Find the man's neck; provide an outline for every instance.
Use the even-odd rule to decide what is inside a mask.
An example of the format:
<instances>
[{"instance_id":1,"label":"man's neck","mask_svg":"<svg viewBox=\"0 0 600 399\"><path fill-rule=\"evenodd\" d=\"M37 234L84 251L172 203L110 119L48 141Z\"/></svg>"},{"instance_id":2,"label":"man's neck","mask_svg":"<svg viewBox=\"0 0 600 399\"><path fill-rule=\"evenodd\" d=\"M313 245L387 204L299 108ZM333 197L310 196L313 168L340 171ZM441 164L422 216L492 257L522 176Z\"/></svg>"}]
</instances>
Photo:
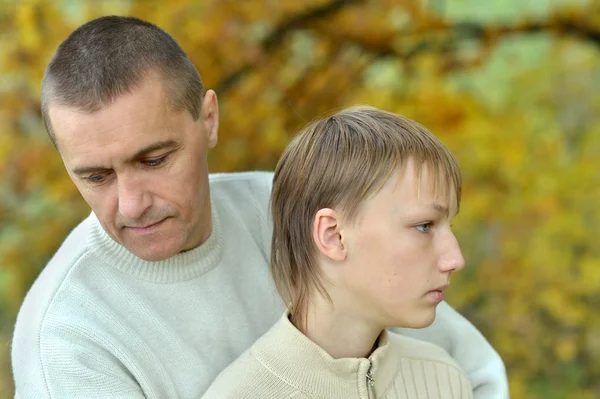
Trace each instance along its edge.
<instances>
[{"instance_id":1,"label":"man's neck","mask_svg":"<svg viewBox=\"0 0 600 399\"><path fill-rule=\"evenodd\" d=\"M377 339L383 328L351 312L346 311L342 305L336 307L317 294L309 304L307 310L304 314L307 322L295 326L310 339L326 351L334 358L355 358L368 357L374 349Z\"/></svg>"}]
</instances>

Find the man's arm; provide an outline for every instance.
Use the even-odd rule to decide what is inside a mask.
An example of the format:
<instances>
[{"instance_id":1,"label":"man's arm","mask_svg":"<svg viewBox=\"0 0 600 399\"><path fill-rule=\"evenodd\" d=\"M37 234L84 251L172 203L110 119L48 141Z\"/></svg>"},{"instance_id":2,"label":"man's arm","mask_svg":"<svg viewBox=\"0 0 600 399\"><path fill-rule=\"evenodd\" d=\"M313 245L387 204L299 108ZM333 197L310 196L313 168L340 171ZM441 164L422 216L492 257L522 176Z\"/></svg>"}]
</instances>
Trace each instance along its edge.
<instances>
[{"instance_id":1,"label":"man's arm","mask_svg":"<svg viewBox=\"0 0 600 399\"><path fill-rule=\"evenodd\" d=\"M128 399L141 399L145 398L140 387L119 361L112 356L105 350L90 344L89 337L70 337L68 333L64 335L63 339L56 339L46 344L46 350L41 350L37 342L40 336L34 331L29 332L21 332L13 339L12 356L13 373L15 385L15 399L44 398L101 398L116 397Z\"/></svg>"},{"instance_id":2,"label":"man's arm","mask_svg":"<svg viewBox=\"0 0 600 399\"><path fill-rule=\"evenodd\" d=\"M106 321L105 312L100 318L99 307L89 297L79 296L80 289L69 288L62 291L69 293L71 299L59 299L56 294L66 274L72 271L71 265L75 259L80 259L92 224L92 219L88 218L73 230L49 263L40 274L25 298L18 315L11 344L12 369L15 387L15 398L25 399L36 398L106 398L113 397L139 399L144 397L138 379L124 366L125 350L112 350L109 344L116 335L107 332L105 327L97 328L101 321ZM108 325L118 325L107 321ZM118 354L123 354L119 359Z\"/></svg>"},{"instance_id":3,"label":"man's arm","mask_svg":"<svg viewBox=\"0 0 600 399\"><path fill-rule=\"evenodd\" d=\"M499 355L477 329L465 318L444 301L437 308L437 316L435 322L429 327L422 329L392 329L402 334L433 343L445 349L460 365L469 377L474 390L474 398L479 399L509 399L508 384L505 367Z\"/></svg>"}]
</instances>

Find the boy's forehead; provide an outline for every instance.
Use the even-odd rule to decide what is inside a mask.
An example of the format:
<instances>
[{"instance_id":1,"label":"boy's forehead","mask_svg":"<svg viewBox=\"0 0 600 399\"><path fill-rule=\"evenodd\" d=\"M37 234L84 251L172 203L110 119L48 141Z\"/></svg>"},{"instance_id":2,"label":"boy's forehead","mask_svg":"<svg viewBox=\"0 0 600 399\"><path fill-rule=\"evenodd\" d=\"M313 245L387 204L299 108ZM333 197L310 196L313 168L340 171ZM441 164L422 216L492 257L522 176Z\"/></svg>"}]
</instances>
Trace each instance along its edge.
<instances>
[{"instance_id":1,"label":"boy's forehead","mask_svg":"<svg viewBox=\"0 0 600 399\"><path fill-rule=\"evenodd\" d=\"M453 184L449 179L445 179L442 169L429 166L426 162L416 168L412 160L403 167L397 168L385 184L391 186L391 191L408 202L412 202L421 206L430 207L438 211L452 214L456 213L457 205L457 200L456 189Z\"/></svg>"}]
</instances>

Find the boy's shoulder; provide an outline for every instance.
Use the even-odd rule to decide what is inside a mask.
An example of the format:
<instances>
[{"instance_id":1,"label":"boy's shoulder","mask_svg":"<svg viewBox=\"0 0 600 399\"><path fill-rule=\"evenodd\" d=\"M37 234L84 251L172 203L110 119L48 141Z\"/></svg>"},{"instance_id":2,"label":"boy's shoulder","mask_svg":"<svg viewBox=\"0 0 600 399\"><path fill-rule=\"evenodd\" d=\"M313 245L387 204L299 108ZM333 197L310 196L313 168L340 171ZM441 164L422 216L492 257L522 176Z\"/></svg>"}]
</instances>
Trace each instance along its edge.
<instances>
[{"instance_id":1,"label":"boy's shoulder","mask_svg":"<svg viewBox=\"0 0 600 399\"><path fill-rule=\"evenodd\" d=\"M405 390L416 392L421 390L436 389L441 393L452 394L447 396L468 399L473 399L473 392L471 384L465 372L450 355L446 350L434 344L388 331L388 340L390 347L388 353L393 359L389 358L392 362L397 364L396 375L394 385L401 384ZM441 396L446 397L446 394Z\"/></svg>"},{"instance_id":2,"label":"boy's shoulder","mask_svg":"<svg viewBox=\"0 0 600 399\"><path fill-rule=\"evenodd\" d=\"M388 338L393 351L397 353L401 358L438 363L463 372L459 365L445 349L432 343L409 337L391 331L387 331Z\"/></svg>"},{"instance_id":3,"label":"boy's shoulder","mask_svg":"<svg viewBox=\"0 0 600 399\"><path fill-rule=\"evenodd\" d=\"M281 356L280 350L284 349L281 343L282 334L286 333L284 316L259 338L233 362L220 373L203 396L202 399L244 399L267 398L285 398L304 399L309 397L299 390L278 371L278 364L284 363L288 361L285 355ZM270 360L277 358L276 365Z\"/></svg>"},{"instance_id":4,"label":"boy's shoulder","mask_svg":"<svg viewBox=\"0 0 600 399\"><path fill-rule=\"evenodd\" d=\"M243 353L232 363L220 373L201 399L253 399L261 397L290 397L299 398L304 396L290 396L293 395L300 395L292 387L284 383L256 357L252 354L252 348L250 348Z\"/></svg>"}]
</instances>

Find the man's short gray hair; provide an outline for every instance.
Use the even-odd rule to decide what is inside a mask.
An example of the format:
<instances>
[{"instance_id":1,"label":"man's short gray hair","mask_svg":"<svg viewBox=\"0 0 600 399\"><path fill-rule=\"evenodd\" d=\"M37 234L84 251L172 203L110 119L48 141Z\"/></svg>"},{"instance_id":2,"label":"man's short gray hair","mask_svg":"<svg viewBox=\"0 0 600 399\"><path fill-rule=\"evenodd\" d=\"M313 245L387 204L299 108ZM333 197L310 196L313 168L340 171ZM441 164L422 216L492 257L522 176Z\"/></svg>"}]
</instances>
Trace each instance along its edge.
<instances>
[{"instance_id":1,"label":"man's short gray hair","mask_svg":"<svg viewBox=\"0 0 600 399\"><path fill-rule=\"evenodd\" d=\"M119 97L130 92L142 83L143 79L151 72L157 72L163 81L163 86L169 105L176 110L187 110L195 121L199 118L204 89L200 75L192 62L176 41L167 33L155 25L137 18L120 16L105 16L90 21L78 28L60 45L45 72L42 84L41 104L43 121L52 143L58 148L48 113L49 105L73 107L86 112L95 112L110 104Z\"/></svg>"}]
</instances>

